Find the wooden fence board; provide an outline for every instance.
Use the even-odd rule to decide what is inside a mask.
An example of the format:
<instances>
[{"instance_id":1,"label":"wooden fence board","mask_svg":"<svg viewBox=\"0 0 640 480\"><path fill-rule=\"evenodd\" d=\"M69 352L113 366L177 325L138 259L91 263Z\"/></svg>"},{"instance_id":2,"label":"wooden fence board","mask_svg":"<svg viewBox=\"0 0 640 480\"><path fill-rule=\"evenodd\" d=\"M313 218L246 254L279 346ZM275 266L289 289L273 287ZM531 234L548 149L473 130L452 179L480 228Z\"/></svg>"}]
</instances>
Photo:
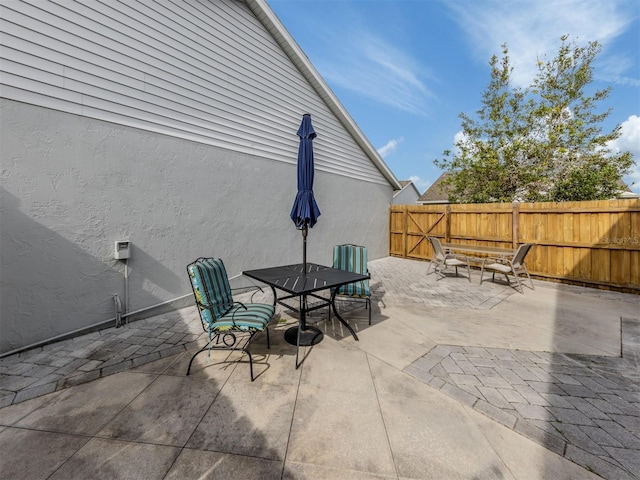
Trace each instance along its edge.
<instances>
[{"instance_id":1,"label":"wooden fence board","mask_svg":"<svg viewBox=\"0 0 640 480\"><path fill-rule=\"evenodd\" d=\"M527 258L527 264L531 273L539 277L640 292L640 199L626 199L609 201L512 204L393 205L390 209L389 255L429 261L433 253L426 236L433 235L446 242L474 244L514 248L521 243L535 243L536 245Z\"/></svg>"},{"instance_id":2,"label":"wooden fence board","mask_svg":"<svg viewBox=\"0 0 640 480\"><path fill-rule=\"evenodd\" d=\"M640 251L630 251L630 268L629 266L630 273L630 279L629 283L632 285L640 285Z\"/></svg>"}]
</instances>

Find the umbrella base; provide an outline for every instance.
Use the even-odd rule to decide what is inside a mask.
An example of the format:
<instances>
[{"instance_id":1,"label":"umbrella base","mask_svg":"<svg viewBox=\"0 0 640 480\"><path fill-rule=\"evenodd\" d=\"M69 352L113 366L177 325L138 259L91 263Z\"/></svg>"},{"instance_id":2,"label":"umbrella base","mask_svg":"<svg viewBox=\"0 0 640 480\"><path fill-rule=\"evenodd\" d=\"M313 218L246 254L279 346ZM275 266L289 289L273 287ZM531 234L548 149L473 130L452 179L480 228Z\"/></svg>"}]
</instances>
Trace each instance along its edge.
<instances>
[{"instance_id":1,"label":"umbrella base","mask_svg":"<svg viewBox=\"0 0 640 480\"><path fill-rule=\"evenodd\" d=\"M298 333L299 327L295 326L287 329L284 336L286 341L291 345L308 346L312 346L321 342L324 336L323 332L317 328L312 326L307 326L305 330L300 330L300 340L298 345Z\"/></svg>"}]
</instances>

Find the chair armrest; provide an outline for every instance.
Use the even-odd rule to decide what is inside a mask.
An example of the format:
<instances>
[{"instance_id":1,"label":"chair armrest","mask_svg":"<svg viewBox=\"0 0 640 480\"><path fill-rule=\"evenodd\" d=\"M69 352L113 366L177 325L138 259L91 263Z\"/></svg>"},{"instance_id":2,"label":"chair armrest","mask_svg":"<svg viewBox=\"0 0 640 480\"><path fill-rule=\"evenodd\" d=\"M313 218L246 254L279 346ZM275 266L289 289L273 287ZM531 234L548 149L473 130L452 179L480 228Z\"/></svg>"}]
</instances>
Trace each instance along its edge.
<instances>
[{"instance_id":1,"label":"chair armrest","mask_svg":"<svg viewBox=\"0 0 640 480\"><path fill-rule=\"evenodd\" d=\"M445 260L450 259L454 259L466 262L468 262L468 256L463 254L445 253Z\"/></svg>"},{"instance_id":2,"label":"chair armrest","mask_svg":"<svg viewBox=\"0 0 640 480\"><path fill-rule=\"evenodd\" d=\"M260 286L254 285L256 286L240 287L232 288L231 290L232 292L241 291L240 294L249 293L247 292L253 291L251 298L249 303L253 303L253 297L254 297L256 293L261 292L259 293L264 293L264 291Z\"/></svg>"},{"instance_id":3,"label":"chair armrest","mask_svg":"<svg viewBox=\"0 0 640 480\"><path fill-rule=\"evenodd\" d=\"M236 287L231 289L232 291L235 290L248 289L246 290L253 289L258 289L262 291L261 287L252 279L252 278L244 276L242 273L228 278L230 285L232 281L241 278L244 280L247 280L252 284L248 286Z\"/></svg>"},{"instance_id":4,"label":"chair armrest","mask_svg":"<svg viewBox=\"0 0 640 480\"><path fill-rule=\"evenodd\" d=\"M488 263L496 263L501 264L508 265L508 260L502 257L485 257L482 262L482 266L486 265Z\"/></svg>"},{"instance_id":5,"label":"chair armrest","mask_svg":"<svg viewBox=\"0 0 640 480\"><path fill-rule=\"evenodd\" d=\"M254 291L249 302L253 304L253 298L255 294L259 291L260 293L264 293L262 287L255 283L255 281L249 277L244 276L242 273L229 278L229 282L230 282L239 278L243 278L243 280L248 280L253 285L231 288L231 292L242 291L241 293L246 293L252 290Z\"/></svg>"},{"instance_id":6,"label":"chair armrest","mask_svg":"<svg viewBox=\"0 0 640 480\"><path fill-rule=\"evenodd\" d=\"M247 308L244 304L240 302L234 301L233 305L226 311L224 312L223 316L227 315L233 311L234 312L238 310L241 307L247 310ZM205 306L205 308L209 308L207 309L213 308L211 307Z\"/></svg>"},{"instance_id":7,"label":"chair armrest","mask_svg":"<svg viewBox=\"0 0 640 480\"><path fill-rule=\"evenodd\" d=\"M246 306L239 302L235 302L224 314L225 316L232 312L232 320L235 325L234 316L236 311L241 307L247 310ZM216 317L213 312L213 306L204 304L196 299L196 304L199 308L209 310L214 321L214 324L216 320L217 321ZM209 330L211 334L211 323L209 323Z\"/></svg>"}]
</instances>

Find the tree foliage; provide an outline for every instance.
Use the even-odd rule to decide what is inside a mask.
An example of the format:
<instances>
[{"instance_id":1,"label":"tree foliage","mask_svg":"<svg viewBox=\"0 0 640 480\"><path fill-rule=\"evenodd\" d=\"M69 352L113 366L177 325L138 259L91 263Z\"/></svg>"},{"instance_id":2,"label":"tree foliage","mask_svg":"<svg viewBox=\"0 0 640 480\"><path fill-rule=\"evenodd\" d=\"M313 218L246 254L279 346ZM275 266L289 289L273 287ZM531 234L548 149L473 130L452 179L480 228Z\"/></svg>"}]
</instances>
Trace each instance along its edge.
<instances>
[{"instance_id":1,"label":"tree foliage","mask_svg":"<svg viewBox=\"0 0 640 480\"><path fill-rule=\"evenodd\" d=\"M597 108L610 94L610 87L589 95L585 91L592 81L594 60L601 48L598 42L590 42L586 47L570 43L564 35L558 54L550 61L538 60L536 77L528 88L514 87L511 77L513 70L505 43L501 59L494 55L489 62L491 70L490 81L482 96L482 106L474 118L461 112L463 138L455 143L455 151L445 151L443 159L435 160L435 164L450 173L445 181L451 201L469 203L591 200L613 198L618 191L620 179L629 171L634 162L630 152L613 152L606 146L621 135L620 124L608 133L603 133L601 124L611 113L610 109L598 113Z\"/></svg>"}]
</instances>

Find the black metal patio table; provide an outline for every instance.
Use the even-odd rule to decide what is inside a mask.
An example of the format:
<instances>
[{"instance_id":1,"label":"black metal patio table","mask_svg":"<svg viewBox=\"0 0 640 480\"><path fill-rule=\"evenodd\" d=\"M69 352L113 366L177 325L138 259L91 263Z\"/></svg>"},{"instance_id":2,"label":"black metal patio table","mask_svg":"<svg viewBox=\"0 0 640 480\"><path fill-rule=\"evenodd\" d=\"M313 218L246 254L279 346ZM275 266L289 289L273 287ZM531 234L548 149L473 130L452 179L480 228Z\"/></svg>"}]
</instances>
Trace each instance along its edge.
<instances>
[{"instance_id":1,"label":"black metal patio table","mask_svg":"<svg viewBox=\"0 0 640 480\"><path fill-rule=\"evenodd\" d=\"M327 306L332 309L336 317L348 330L356 341L358 338L354 330L340 315L335 305L335 299L339 287L351 283L368 279L370 276L346 271L313 263L306 263L306 270L303 264L298 264L243 271L246 276L270 286L273 292L275 301L300 315L299 326L289 328L285 333L285 338L287 342L298 347L315 345L322 341L323 335L322 331L315 327L307 324L306 319L307 313ZM284 301L299 298L299 307L295 307ZM324 290L331 290L330 299L317 294ZM278 298L276 290L280 290L289 294ZM308 302L310 296L316 301L311 306ZM296 368L298 368L298 355L296 351Z\"/></svg>"}]
</instances>

